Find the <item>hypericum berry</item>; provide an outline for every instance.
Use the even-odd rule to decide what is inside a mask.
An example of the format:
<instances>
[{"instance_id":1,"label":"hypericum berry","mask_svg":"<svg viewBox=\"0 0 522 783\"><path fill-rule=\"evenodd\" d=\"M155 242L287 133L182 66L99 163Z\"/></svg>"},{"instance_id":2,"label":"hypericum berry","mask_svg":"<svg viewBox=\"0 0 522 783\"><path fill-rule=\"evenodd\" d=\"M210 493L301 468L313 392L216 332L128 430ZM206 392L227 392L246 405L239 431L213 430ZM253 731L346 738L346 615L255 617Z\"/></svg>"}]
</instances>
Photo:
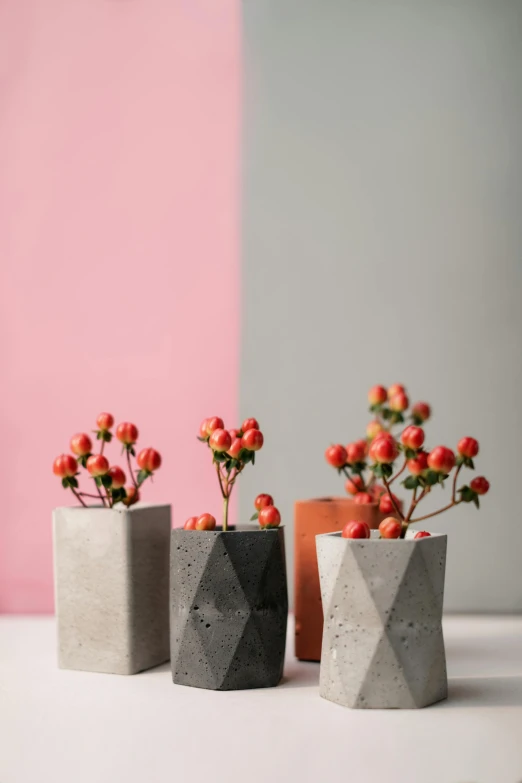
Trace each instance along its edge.
<instances>
[{"instance_id":1,"label":"hypericum berry","mask_svg":"<svg viewBox=\"0 0 522 783\"><path fill-rule=\"evenodd\" d=\"M201 422L198 433L198 437L207 440L209 436L208 435L207 431L208 419L206 418Z\"/></svg>"},{"instance_id":2,"label":"hypericum berry","mask_svg":"<svg viewBox=\"0 0 522 783\"><path fill-rule=\"evenodd\" d=\"M374 440L370 447L369 454L370 458L374 463L383 464L391 464L397 457L399 452L398 451L397 445L393 439L383 437Z\"/></svg>"},{"instance_id":3,"label":"hypericum berry","mask_svg":"<svg viewBox=\"0 0 522 783\"><path fill-rule=\"evenodd\" d=\"M407 462L407 467L411 474L415 476L422 475L428 468L428 455L425 453L427 452L419 451L415 458L409 459Z\"/></svg>"},{"instance_id":4,"label":"hypericum berry","mask_svg":"<svg viewBox=\"0 0 522 783\"><path fill-rule=\"evenodd\" d=\"M381 423L377 419L373 419L375 420L370 421L366 429L366 434L368 439L372 440L384 429Z\"/></svg>"},{"instance_id":5,"label":"hypericum berry","mask_svg":"<svg viewBox=\"0 0 522 783\"><path fill-rule=\"evenodd\" d=\"M70 447L72 452L77 456L84 456L88 454L92 451L92 442L89 436L85 433L80 433L73 436L70 442Z\"/></svg>"},{"instance_id":6,"label":"hypericum berry","mask_svg":"<svg viewBox=\"0 0 522 783\"><path fill-rule=\"evenodd\" d=\"M469 458L473 458L478 455L479 449L479 444L477 440L471 437L464 437L459 440L457 447L457 450L459 454L465 457Z\"/></svg>"},{"instance_id":7,"label":"hypericum berry","mask_svg":"<svg viewBox=\"0 0 522 783\"><path fill-rule=\"evenodd\" d=\"M74 476L79 468L76 460L72 455L62 454L54 460L53 467L53 473L60 478L68 478Z\"/></svg>"},{"instance_id":8,"label":"hypericum berry","mask_svg":"<svg viewBox=\"0 0 522 783\"><path fill-rule=\"evenodd\" d=\"M431 413L431 408L427 403L423 402L419 402L414 404L412 408L412 415L421 423L425 421L430 417Z\"/></svg>"},{"instance_id":9,"label":"hypericum berry","mask_svg":"<svg viewBox=\"0 0 522 783\"><path fill-rule=\"evenodd\" d=\"M232 428L228 430L232 439L233 442L235 438L236 439L240 437L239 436L240 430Z\"/></svg>"},{"instance_id":10,"label":"hypericum berry","mask_svg":"<svg viewBox=\"0 0 522 783\"><path fill-rule=\"evenodd\" d=\"M251 428L245 432L242 437L242 446L247 449L251 451L257 451L261 449L264 442L264 438L262 433L259 429L255 428Z\"/></svg>"},{"instance_id":11,"label":"hypericum berry","mask_svg":"<svg viewBox=\"0 0 522 783\"><path fill-rule=\"evenodd\" d=\"M108 474L112 478L111 489L121 489L125 484L126 480L126 476L123 470L118 466L113 466L109 469Z\"/></svg>"},{"instance_id":12,"label":"hypericum berry","mask_svg":"<svg viewBox=\"0 0 522 783\"><path fill-rule=\"evenodd\" d=\"M193 516L186 520L184 524L183 529L188 530L195 530L196 523L198 519L198 517L197 516Z\"/></svg>"},{"instance_id":13,"label":"hypericum berry","mask_svg":"<svg viewBox=\"0 0 522 783\"><path fill-rule=\"evenodd\" d=\"M219 417L211 417L206 420L207 423L206 428L206 433L209 437L216 429L224 429L224 424L223 420Z\"/></svg>"},{"instance_id":14,"label":"hypericum berry","mask_svg":"<svg viewBox=\"0 0 522 783\"><path fill-rule=\"evenodd\" d=\"M356 495L361 492L364 485L363 481L360 475L354 475L351 479L349 478L345 483L345 488L347 493L351 495Z\"/></svg>"},{"instance_id":15,"label":"hypericum berry","mask_svg":"<svg viewBox=\"0 0 522 783\"><path fill-rule=\"evenodd\" d=\"M96 423L99 430L103 431L107 431L111 429L114 424L114 417L109 413L101 413L97 418Z\"/></svg>"},{"instance_id":16,"label":"hypericum berry","mask_svg":"<svg viewBox=\"0 0 522 783\"><path fill-rule=\"evenodd\" d=\"M426 537L431 537L431 535L429 532L425 531L419 531L415 533L414 538L414 539L418 539Z\"/></svg>"},{"instance_id":17,"label":"hypericum berry","mask_svg":"<svg viewBox=\"0 0 522 783\"><path fill-rule=\"evenodd\" d=\"M455 465L456 459L452 450L444 446L436 446L428 455L427 462L430 469L438 473L449 474Z\"/></svg>"},{"instance_id":18,"label":"hypericum berry","mask_svg":"<svg viewBox=\"0 0 522 783\"><path fill-rule=\"evenodd\" d=\"M379 503L379 511L382 513L389 514L395 512L395 508L389 494L387 493L380 496ZM401 502L394 494L393 497L398 508L402 507L401 506Z\"/></svg>"},{"instance_id":19,"label":"hypericum berry","mask_svg":"<svg viewBox=\"0 0 522 783\"><path fill-rule=\"evenodd\" d=\"M212 515L208 513L204 513L197 518L195 525L195 530L204 530L211 531L215 529L216 525L216 519Z\"/></svg>"},{"instance_id":20,"label":"hypericum berry","mask_svg":"<svg viewBox=\"0 0 522 783\"><path fill-rule=\"evenodd\" d=\"M382 538L387 539L396 539L400 537L402 530L402 525L396 518L392 517L388 517L382 521L379 526L379 531Z\"/></svg>"},{"instance_id":21,"label":"hypericum berry","mask_svg":"<svg viewBox=\"0 0 522 783\"><path fill-rule=\"evenodd\" d=\"M125 488L126 496L123 500L124 505L128 507L133 505L140 500L140 495L138 490L134 486L130 486Z\"/></svg>"},{"instance_id":22,"label":"hypericum berry","mask_svg":"<svg viewBox=\"0 0 522 783\"><path fill-rule=\"evenodd\" d=\"M87 470L91 476L96 477L103 476L108 473L109 469L109 463L105 456L99 454L90 456L87 460L86 465Z\"/></svg>"},{"instance_id":23,"label":"hypericum berry","mask_svg":"<svg viewBox=\"0 0 522 783\"><path fill-rule=\"evenodd\" d=\"M342 531L342 538L359 539L369 539L371 535L369 526L364 522L352 520L346 523Z\"/></svg>"},{"instance_id":24,"label":"hypericum berry","mask_svg":"<svg viewBox=\"0 0 522 783\"><path fill-rule=\"evenodd\" d=\"M490 485L487 479L482 476L480 476L473 479L470 483L470 488L478 495L483 495L487 493L489 489Z\"/></svg>"},{"instance_id":25,"label":"hypericum berry","mask_svg":"<svg viewBox=\"0 0 522 783\"><path fill-rule=\"evenodd\" d=\"M213 451L215 451L219 453L223 452L227 452L230 447L232 443L232 439L229 432L224 429L217 429L212 432L209 440L209 444Z\"/></svg>"},{"instance_id":26,"label":"hypericum berry","mask_svg":"<svg viewBox=\"0 0 522 783\"><path fill-rule=\"evenodd\" d=\"M347 463L350 464L359 463L364 461L366 454L366 447L367 445L365 441L360 440L355 442L348 444L346 448L347 458Z\"/></svg>"},{"instance_id":27,"label":"hypericum berry","mask_svg":"<svg viewBox=\"0 0 522 783\"><path fill-rule=\"evenodd\" d=\"M138 437L138 431L137 427L133 424L129 422L124 422L119 424L116 431L116 436L123 444L128 445L132 445L137 441Z\"/></svg>"},{"instance_id":28,"label":"hypericum berry","mask_svg":"<svg viewBox=\"0 0 522 783\"><path fill-rule=\"evenodd\" d=\"M388 396L386 388L380 385L376 385L371 388L368 393L368 399L371 405L379 405L385 402Z\"/></svg>"},{"instance_id":29,"label":"hypericum berry","mask_svg":"<svg viewBox=\"0 0 522 783\"><path fill-rule=\"evenodd\" d=\"M360 492L354 496L354 503L361 505L365 505L373 503L373 500L370 494L366 492Z\"/></svg>"},{"instance_id":30,"label":"hypericum berry","mask_svg":"<svg viewBox=\"0 0 522 783\"><path fill-rule=\"evenodd\" d=\"M414 425L408 425L401 435L401 443L407 448L413 450L417 450L421 448L424 442L425 434L422 428Z\"/></svg>"},{"instance_id":31,"label":"hypericum berry","mask_svg":"<svg viewBox=\"0 0 522 783\"><path fill-rule=\"evenodd\" d=\"M393 384L388 388L387 393L389 399L390 399L395 396L401 394L405 394L406 391L404 386L400 384Z\"/></svg>"},{"instance_id":32,"label":"hypericum berry","mask_svg":"<svg viewBox=\"0 0 522 783\"><path fill-rule=\"evenodd\" d=\"M382 495L386 494L386 490L383 486L378 484L374 484L369 491L372 497L375 502L379 502Z\"/></svg>"},{"instance_id":33,"label":"hypericum berry","mask_svg":"<svg viewBox=\"0 0 522 783\"><path fill-rule=\"evenodd\" d=\"M325 458L328 463L332 466L336 468L341 468L346 464L347 458L347 453L345 447L339 444L330 446L326 449L325 454Z\"/></svg>"},{"instance_id":34,"label":"hypericum berry","mask_svg":"<svg viewBox=\"0 0 522 783\"><path fill-rule=\"evenodd\" d=\"M140 451L137 458L137 463L140 468L141 469L151 473L158 469L161 465L162 461L161 455L154 449L149 447Z\"/></svg>"},{"instance_id":35,"label":"hypericum berry","mask_svg":"<svg viewBox=\"0 0 522 783\"><path fill-rule=\"evenodd\" d=\"M390 409L394 412L403 412L408 408L409 404L409 400L407 396L404 392L400 392L390 397L389 404Z\"/></svg>"},{"instance_id":36,"label":"hypericum berry","mask_svg":"<svg viewBox=\"0 0 522 783\"><path fill-rule=\"evenodd\" d=\"M242 448L242 444L241 439L236 437L237 438L233 438L231 445L227 452L230 457L237 459Z\"/></svg>"},{"instance_id":37,"label":"hypericum berry","mask_svg":"<svg viewBox=\"0 0 522 783\"><path fill-rule=\"evenodd\" d=\"M276 527L280 524L281 518L279 510L273 505L269 505L262 508L259 512L258 518L259 524L261 528Z\"/></svg>"},{"instance_id":38,"label":"hypericum berry","mask_svg":"<svg viewBox=\"0 0 522 783\"><path fill-rule=\"evenodd\" d=\"M274 502L272 496L265 493L260 493L255 499L254 504L255 508L259 511L263 508L269 506L273 506Z\"/></svg>"},{"instance_id":39,"label":"hypericum berry","mask_svg":"<svg viewBox=\"0 0 522 783\"><path fill-rule=\"evenodd\" d=\"M241 431L245 434L248 430L253 429L259 430L260 429L258 421L254 418L249 418L242 422Z\"/></svg>"}]
</instances>

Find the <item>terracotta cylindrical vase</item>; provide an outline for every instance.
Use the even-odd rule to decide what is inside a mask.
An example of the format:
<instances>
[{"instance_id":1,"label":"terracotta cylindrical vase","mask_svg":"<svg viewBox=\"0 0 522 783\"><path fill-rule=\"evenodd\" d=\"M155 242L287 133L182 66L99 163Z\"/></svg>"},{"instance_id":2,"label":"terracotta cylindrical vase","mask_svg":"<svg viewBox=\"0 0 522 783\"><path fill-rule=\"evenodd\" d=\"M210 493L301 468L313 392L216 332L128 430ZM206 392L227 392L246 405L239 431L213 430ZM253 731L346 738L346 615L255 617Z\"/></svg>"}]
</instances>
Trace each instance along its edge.
<instances>
[{"instance_id":1,"label":"terracotta cylindrical vase","mask_svg":"<svg viewBox=\"0 0 522 783\"><path fill-rule=\"evenodd\" d=\"M318 569L315 537L319 534L340 531L349 520L365 521L371 529L377 529L380 523L387 515L380 512L377 504L361 505L357 504L350 498L321 498L308 500L296 501L294 509L294 538L295 542L294 565L295 655L299 660L320 661L323 624L323 613Z\"/></svg>"},{"instance_id":2,"label":"terracotta cylindrical vase","mask_svg":"<svg viewBox=\"0 0 522 783\"><path fill-rule=\"evenodd\" d=\"M324 698L350 708L417 708L426 706L447 698L447 680L442 618L447 536L438 534L414 540L414 532L408 532L406 539L380 539L375 532L370 539L345 539L338 533L317 536L317 546L322 598L325 616L320 677L320 695Z\"/></svg>"},{"instance_id":3,"label":"terracotta cylindrical vase","mask_svg":"<svg viewBox=\"0 0 522 783\"><path fill-rule=\"evenodd\" d=\"M288 605L284 540L284 529L241 529L194 531L174 529L171 538L171 662L173 683L215 690L232 690L271 687L278 685L282 677L285 651Z\"/></svg>"}]
</instances>

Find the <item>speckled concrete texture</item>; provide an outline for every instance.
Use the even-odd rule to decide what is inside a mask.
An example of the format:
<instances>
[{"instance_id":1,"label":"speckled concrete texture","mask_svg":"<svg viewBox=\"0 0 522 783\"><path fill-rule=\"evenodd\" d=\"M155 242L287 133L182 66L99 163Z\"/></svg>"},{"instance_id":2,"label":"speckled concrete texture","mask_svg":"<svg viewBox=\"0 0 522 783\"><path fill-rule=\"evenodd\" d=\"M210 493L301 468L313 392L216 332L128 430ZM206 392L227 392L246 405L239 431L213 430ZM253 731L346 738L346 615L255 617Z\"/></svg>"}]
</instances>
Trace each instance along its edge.
<instances>
[{"instance_id":1,"label":"speckled concrete texture","mask_svg":"<svg viewBox=\"0 0 522 783\"><path fill-rule=\"evenodd\" d=\"M169 660L169 551L171 524L171 506L144 506L130 508L57 508L53 514L55 601L58 625L58 661L60 668L119 674L133 674Z\"/></svg>"},{"instance_id":2,"label":"speckled concrete texture","mask_svg":"<svg viewBox=\"0 0 522 783\"><path fill-rule=\"evenodd\" d=\"M173 530L171 536L171 662L173 683L217 690L247 689L277 686L283 674L288 606L284 538L284 529L258 530L198 531Z\"/></svg>"},{"instance_id":3,"label":"speckled concrete texture","mask_svg":"<svg viewBox=\"0 0 522 783\"><path fill-rule=\"evenodd\" d=\"M442 616L447 539L444 534L413 540L413 532L405 540L379 540L377 532L368 540L343 539L339 533L316 536L323 608L325 616L320 675L320 695L326 699L351 708L415 708L427 706L447 697L447 680L445 654L441 622Z\"/></svg>"}]
</instances>

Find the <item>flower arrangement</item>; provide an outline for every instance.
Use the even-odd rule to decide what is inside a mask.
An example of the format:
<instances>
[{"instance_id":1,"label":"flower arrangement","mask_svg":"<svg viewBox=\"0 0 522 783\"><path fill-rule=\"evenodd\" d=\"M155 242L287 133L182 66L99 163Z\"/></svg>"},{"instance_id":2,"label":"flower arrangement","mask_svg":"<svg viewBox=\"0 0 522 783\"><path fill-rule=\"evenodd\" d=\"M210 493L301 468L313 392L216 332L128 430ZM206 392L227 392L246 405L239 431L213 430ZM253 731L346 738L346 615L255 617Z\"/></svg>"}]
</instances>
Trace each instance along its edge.
<instances>
[{"instance_id":1,"label":"flower arrangement","mask_svg":"<svg viewBox=\"0 0 522 783\"><path fill-rule=\"evenodd\" d=\"M256 453L263 447L264 437L256 419L250 417L244 421L239 429L225 429L223 419L219 417L211 417L203 420L199 430L198 439L209 447L212 455L212 463L215 467L223 502L223 517L222 530L228 531L228 513L231 494L237 479L249 463L255 464ZM276 528L280 523L280 513L273 503L273 499L270 495L263 493L256 498L255 503L256 512L251 519L258 519L261 529ZM216 518L207 512L199 516L190 517L184 524L184 530L214 530L216 526Z\"/></svg>"},{"instance_id":2,"label":"flower arrangement","mask_svg":"<svg viewBox=\"0 0 522 783\"><path fill-rule=\"evenodd\" d=\"M387 389L382 386L373 386L369 392L370 411L374 416L366 431L366 438L354 442L345 447L339 444L332 445L325 452L326 461L346 476L346 491L354 497L354 502L363 504L377 502L381 512L395 514L382 521L379 527L381 538L404 538L410 526L442 513L459 504L472 502L479 508L479 497L489 490L489 482L482 476L476 477L469 483L457 488L458 476L463 468L475 469L473 460L479 453L479 442L473 437L463 437L457 443L457 454L446 446L437 446L431 450L425 448L425 433L421 426L431 415L430 406L424 402L415 403L409 412L410 402L404 386L396 384ZM442 487L447 479L451 479L451 500L437 510L421 516L415 516L419 504L438 486ZM370 538L370 528L363 522L349 521L343 531L343 536L350 538ZM411 491L411 499L404 512L402 503L390 488L406 470L409 475L401 482L405 489ZM402 455L403 459L400 467L395 470L395 461ZM427 531L419 531L415 537L430 536ZM407 425L399 435L397 427L409 421Z\"/></svg>"},{"instance_id":3,"label":"flower arrangement","mask_svg":"<svg viewBox=\"0 0 522 783\"><path fill-rule=\"evenodd\" d=\"M122 445L122 452L126 458L131 484L125 487L127 477L122 468L116 465L111 466L104 453L105 445L111 442L113 435L114 417L109 413L101 413L97 419L96 440L101 442L99 452L93 454L93 444L89 435L83 432L72 436L70 443L70 449L73 454L62 454L55 459L53 465L53 473L60 478L65 489L70 489L82 506L87 507L86 499L97 499L105 507L111 508L119 502L129 507L140 500L140 489L143 484L161 465L162 460L159 452L152 448L145 448L139 452L136 460L139 470L133 469L131 459L137 457L135 448L139 433L135 424L128 422L123 422L117 426L115 435ZM97 494L85 492L80 489L78 478L80 475L79 466L85 469L89 477L93 480Z\"/></svg>"}]
</instances>

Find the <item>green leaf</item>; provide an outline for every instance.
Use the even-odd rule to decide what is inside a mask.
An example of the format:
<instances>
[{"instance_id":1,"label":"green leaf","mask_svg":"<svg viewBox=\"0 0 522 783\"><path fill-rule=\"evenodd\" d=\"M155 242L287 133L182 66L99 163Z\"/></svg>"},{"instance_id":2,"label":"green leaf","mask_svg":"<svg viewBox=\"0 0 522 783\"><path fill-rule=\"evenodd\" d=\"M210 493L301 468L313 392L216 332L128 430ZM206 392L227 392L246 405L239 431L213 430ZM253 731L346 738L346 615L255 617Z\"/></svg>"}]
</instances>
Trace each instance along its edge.
<instances>
[{"instance_id":1,"label":"green leaf","mask_svg":"<svg viewBox=\"0 0 522 783\"><path fill-rule=\"evenodd\" d=\"M253 461L254 452L248 450L244 450L246 451L245 455L241 458L241 461L246 464L249 462Z\"/></svg>"},{"instance_id":2,"label":"green leaf","mask_svg":"<svg viewBox=\"0 0 522 783\"><path fill-rule=\"evenodd\" d=\"M131 455L134 457L136 456L136 454L135 450L133 446L132 445L129 449Z\"/></svg>"},{"instance_id":3,"label":"green leaf","mask_svg":"<svg viewBox=\"0 0 522 783\"><path fill-rule=\"evenodd\" d=\"M69 484L71 487L78 488L78 482L76 478L74 477L70 477L69 480Z\"/></svg>"},{"instance_id":4,"label":"green leaf","mask_svg":"<svg viewBox=\"0 0 522 783\"><path fill-rule=\"evenodd\" d=\"M416 414L412 414L411 417L413 423L417 426L419 426L423 424L424 423L422 417L421 417Z\"/></svg>"},{"instance_id":5,"label":"green leaf","mask_svg":"<svg viewBox=\"0 0 522 783\"><path fill-rule=\"evenodd\" d=\"M204 438L197 436L197 439L198 441L206 443L208 439L209 438Z\"/></svg>"},{"instance_id":6,"label":"green leaf","mask_svg":"<svg viewBox=\"0 0 522 783\"><path fill-rule=\"evenodd\" d=\"M432 486L438 483L439 481L439 475L436 471L429 470L426 475L425 479L427 486Z\"/></svg>"},{"instance_id":7,"label":"green leaf","mask_svg":"<svg viewBox=\"0 0 522 783\"><path fill-rule=\"evenodd\" d=\"M392 475L393 471L393 465L391 464L382 464L382 476L386 478L388 478Z\"/></svg>"},{"instance_id":8,"label":"green leaf","mask_svg":"<svg viewBox=\"0 0 522 783\"><path fill-rule=\"evenodd\" d=\"M100 487L102 483L100 477L95 477L94 479L97 487Z\"/></svg>"},{"instance_id":9,"label":"green leaf","mask_svg":"<svg viewBox=\"0 0 522 783\"><path fill-rule=\"evenodd\" d=\"M473 469L474 469L474 463L472 459L471 458L467 458L465 463L468 468Z\"/></svg>"},{"instance_id":10,"label":"green leaf","mask_svg":"<svg viewBox=\"0 0 522 783\"><path fill-rule=\"evenodd\" d=\"M257 511L251 516L250 521L254 521L258 519L259 514Z\"/></svg>"},{"instance_id":11,"label":"green leaf","mask_svg":"<svg viewBox=\"0 0 522 783\"><path fill-rule=\"evenodd\" d=\"M383 476L382 465L378 463L374 464L375 465L370 466L370 470L378 477L382 477Z\"/></svg>"},{"instance_id":12,"label":"green leaf","mask_svg":"<svg viewBox=\"0 0 522 783\"><path fill-rule=\"evenodd\" d=\"M456 466L458 467L463 464L465 463L465 459L462 455L458 455L456 459Z\"/></svg>"},{"instance_id":13,"label":"green leaf","mask_svg":"<svg viewBox=\"0 0 522 783\"><path fill-rule=\"evenodd\" d=\"M107 474L101 477L101 482L104 488L110 488L112 484L112 477Z\"/></svg>"},{"instance_id":14,"label":"green leaf","mask_svg":"<svg viewBox=\"0 0 522 783\"><path fill-rule=\"evenodd\" d=\"M448 474L441 474L443 473L439 474L438 481L439 484L444 485L444 481L448 478Z\"/></svg>"},{"instance_id":15,"label":"green leaf","mask_svg":"<svg viewBox=\"0 0 522 783\"><path fill-rule=\"evenodd\" d=\"M106 430L101 432L101 436L104 442L110 443L112 439L113 435L110 431Z\"/></svg>"},{"instance_id":16,"label":"green leaf","mask_svg":"<svg viewBox=\"0 0 522 783\"><path fill-rule=\"evenodd\" d=\"M221 463L225 462L227 458L224 452L214 452L213 454L214 458L214 462L218 462Z\"/></svg>"},{"instance_id":17,"label":"green leaf","mask_svg":"<svg viewBox=\"0 0 522 783\"><path fill-rule=\"evenodd\" d=\"M475 492L468 486L464 485L463 487L459 488L458 492L460 493L462 501L467 503L469 502L473 502L477 496Z\"/></svg>"},{"instance_id":18,"label":"green leaf","mask_svg":"<svg viewBox=\"0 0 522 783\"><path fill-rule=\"evenodd\" d=\"M418 487L419 485L419 481L418 477L414 476L408 476L402 483L406 489L412 490Z\"/></svg>"},{"instance_id":19,"label":"green leaf","mask_svg":"<svg viewBox=\"0 0 522 783\"><path fill-rule=\"evenodd\" d=\"M356 474L361 475L366 468L367 466L366 462L355 462L357 463L350 464L350 468L352 472L352 473Z\"/></svg>"},{"instance_id":20,"label":"green leaf","mask_svg":"<svg viewBox=\"0 0 522 783\"><path fill-rule=\"evenodd\" d=\"M141 469L138 473L137 476L137 481L138 485L140 485L146 480L149 475L151 475L149 471Z\"/></svg>"},{"instance_id":21,"label":"green leaf","mask_svg":"<svg viewBox=\"0 0 522 783\"><path fill-rule=\"evenodd\" d=\"M417 451L413 449L406 448L405 451L405 458L408 459L412 459L416 458L417 454Z\"/></svg>"},{"instance_id":22,"label":"green leaf","mask_svg":"<svg viewBox=\"0 0 522 783\"><path fill-rule=\"evenodd\" d=\"M393 412L389 409L387 408L383 408L382 412L382 416L385 420L389 419L393 416Z\"/></svg>"},{"instance_id":23,"label":"green leaf","mask_svg":"<svg viewBox=\"0 0 522 783\"><path fill-rule=\"evenodd\" d=\"M480 507L480 502L478 496L475 496L474 500L473 498L473 501L477 509L481 508Z\"/></svg>"},{"instance_id":24,"label":"green leaf","mask_svg":"<svg viewBox=\"0 0 522 783\"><path fill-rule=\"evenodd\" d=\"M369 408L369 411L373 413L378 412L380 411L382 407L382 403L374 403L376 404L372 404Z\"/></svg>"},{"instance_id":25,"label":"green leaf","mask_svg":"<svg viewBox=\"0 0 522 783\"><path fill-rule=\"evenodd\" d=\"M69 486L69 480L67 477L63 477L61 481L63 489L64 488L68 488Z\"/></svg>"}]
</instances>

